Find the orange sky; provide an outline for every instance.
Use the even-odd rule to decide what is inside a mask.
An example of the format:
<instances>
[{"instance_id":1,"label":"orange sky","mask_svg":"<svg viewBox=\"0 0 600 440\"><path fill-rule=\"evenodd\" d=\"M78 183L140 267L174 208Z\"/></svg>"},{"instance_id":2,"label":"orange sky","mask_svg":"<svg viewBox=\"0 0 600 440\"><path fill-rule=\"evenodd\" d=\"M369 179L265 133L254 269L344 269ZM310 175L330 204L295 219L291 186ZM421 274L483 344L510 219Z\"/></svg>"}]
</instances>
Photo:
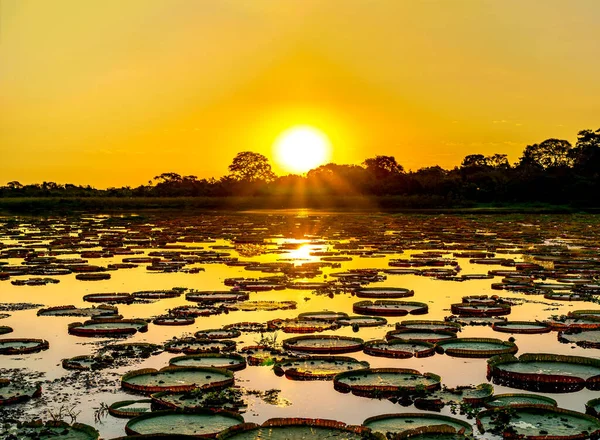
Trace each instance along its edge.
<instances>
[{"instance_id":1,"label":"orange sky","mask_svg":"<svg viewBox=\"0 0 600 440\"><path fill-rule=\"evenodd\" d=\"M378 154L392 155L408 170L438 164L446 168L457 166L467 154L507 153L511 162L516 161L527 144L558 136L574 142L578 130L600 128L600 58L597 54L600 37L600 2L593 0L420 0L51 0L0 0L0 186L15 179L25 184L46 181L92 185L98 187L140 185L162 172L221 177L238 151L251 150L272 158L272 143L279 133L294 125L313 125L327 134L333 146L332 162L357 164Z\"/></svg>"}]
</instances>

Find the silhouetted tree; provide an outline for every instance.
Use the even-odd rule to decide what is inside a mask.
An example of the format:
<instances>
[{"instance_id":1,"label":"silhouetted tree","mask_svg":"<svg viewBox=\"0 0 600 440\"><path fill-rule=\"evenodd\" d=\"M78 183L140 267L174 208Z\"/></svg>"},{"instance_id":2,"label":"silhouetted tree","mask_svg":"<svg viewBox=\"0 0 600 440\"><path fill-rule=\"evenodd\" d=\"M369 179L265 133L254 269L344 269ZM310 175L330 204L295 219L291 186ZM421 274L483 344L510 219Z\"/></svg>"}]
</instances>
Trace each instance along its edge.
<instances>
[{"instance_id":1,"label":"silhouetted tree","mask_svg":"<svg viewBox=\"0 0 600 440\"><path fill-rule=\"evenodd\" d=\"M559 167L568 167L572 162L569 153L572 146L568 141L551 138L544 141L539 144L529 145L525 148L523 155L520 159L519 165L530 166L538 166L544 169Z\"/></svg>"},{"instance_id":2,"label":"silhouetted tree","mask_svg":"<svg viewBox=\"0 0 600 440\"><path fill-rule=\"evenodd\" d=\"M589 130L583 130L578 133L578 137L575 148L569 151L570 158L573 160L573 167L575 171L585 176L597 175L600 171L600 129L595 131Z\"/></svg>"},{"instance_id":3,"label":"silhouetted tree","mask_svg":"<svg viewBox=\"0 0 600 440\"><path fill-rule=\"evenodd\" d=\"M263 182L267 183L275 180L276 176L272 170L268 160L264 155L255 152L245 151L237 154L229 166L230 176L234 181L255 182Z\"/></svg>"},{"instance_id":4,"label":"silhouetted tree","mask_svg":"<svg viewBox=\"0 0 600 440\"><path fill-rule=\"evenodd\" d=\"M369 158L364 161L363 164L366 168L368 172L377 177L384 177L391 174L396 174L404 172L402 165L398 164L394 156L388 156L380 155L373 158Z\"/></svg>"}]
</instances>

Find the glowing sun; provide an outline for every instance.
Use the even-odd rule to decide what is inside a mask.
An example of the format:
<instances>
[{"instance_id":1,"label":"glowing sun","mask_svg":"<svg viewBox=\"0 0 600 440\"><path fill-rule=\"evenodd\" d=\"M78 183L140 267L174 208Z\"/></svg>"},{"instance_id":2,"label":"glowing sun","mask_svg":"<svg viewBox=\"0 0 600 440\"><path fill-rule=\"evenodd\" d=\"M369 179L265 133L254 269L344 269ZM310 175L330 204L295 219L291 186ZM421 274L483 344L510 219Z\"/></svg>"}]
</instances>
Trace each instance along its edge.
<instances>
[{"instance_id":1,"label":"glowing sun","mask_svg":"<svg viewBox=\"0 0 600 440\"><path fill-rule=\"evenodd\" d=\"M331 152L331 144L327 136L319 130L310 126L294 126L281 133L274 142L274 147L275 159L281 167L288 171L298 173L303 173L328 162Z\"/></svg>"}]
</instances>

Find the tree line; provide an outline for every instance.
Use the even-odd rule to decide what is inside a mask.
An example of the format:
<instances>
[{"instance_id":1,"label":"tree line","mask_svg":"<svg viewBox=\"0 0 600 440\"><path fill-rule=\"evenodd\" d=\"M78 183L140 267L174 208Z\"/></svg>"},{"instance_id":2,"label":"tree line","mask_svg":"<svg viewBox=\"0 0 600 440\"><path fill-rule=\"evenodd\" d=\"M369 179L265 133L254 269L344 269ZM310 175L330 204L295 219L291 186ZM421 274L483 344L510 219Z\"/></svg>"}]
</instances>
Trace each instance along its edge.
<instances>
[{"instance_id":1,"label":"tree line","mask_svg":"<svg viewBox=\"0 0 600 440\"><path fill-rule=\"evenodd\" d=\"M304 176L291 174L283 176L275 175L267 158L259 153L248 151L238 153L229 166L229 174L219 178L199 178L193 175L184 176L173 172L162 173L147 183L136 187L97 189L90 186L44 182L40 184L22 185L17 180L0 187L0 197L163 197L294 196L301 194L308 196L402 196L420 200L438 200L444 204L479 203L528 203L532 202L598 205L600 190L600 129L579 131L575 146L566 140L552 138L536 144L526 146L517 162L510 165L506 154L471 154L466 156L460 165L448 170L437 166L425 167L415 171L408 171L392 156L378 155L367 159L360 165L328 163L311 170Z\"/></svg>"}]
</instances>

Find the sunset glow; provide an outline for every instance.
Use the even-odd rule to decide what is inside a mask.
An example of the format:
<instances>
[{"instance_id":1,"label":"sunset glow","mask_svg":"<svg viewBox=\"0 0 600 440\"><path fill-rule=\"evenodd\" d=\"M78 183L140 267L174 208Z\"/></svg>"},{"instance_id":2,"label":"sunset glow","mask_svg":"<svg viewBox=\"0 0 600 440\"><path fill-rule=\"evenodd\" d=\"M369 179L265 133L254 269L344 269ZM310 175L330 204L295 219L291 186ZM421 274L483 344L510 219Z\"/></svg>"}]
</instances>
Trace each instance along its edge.
<instances>
[{"instance_id":1,"label":"sunset glow","mask_svg":"<svg viewBox=\"0 0 600 440\"><path fill-rule=\"evenodd\" d=\"M326 163L330 157L331 153L331 145L327 136L319 130L309 126L297 126L284 131L276 140L274 144L274 151L275 159L282 168L288 171L296 173L304 173L310 170Z\"/></svg>"}]
</instances>

